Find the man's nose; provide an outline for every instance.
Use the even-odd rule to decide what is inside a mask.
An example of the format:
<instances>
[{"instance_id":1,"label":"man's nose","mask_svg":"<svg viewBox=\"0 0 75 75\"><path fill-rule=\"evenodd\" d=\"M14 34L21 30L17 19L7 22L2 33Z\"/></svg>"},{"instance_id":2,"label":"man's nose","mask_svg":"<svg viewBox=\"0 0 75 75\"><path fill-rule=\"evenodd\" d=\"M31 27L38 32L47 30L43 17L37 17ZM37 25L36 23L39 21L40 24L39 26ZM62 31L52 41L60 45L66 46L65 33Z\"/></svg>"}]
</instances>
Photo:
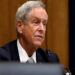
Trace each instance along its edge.
<instances>
[{"instance_id":1,"label":"man's nose","mask_svg":"<svg viewBox=\"0 0 75 75\"><path fill-rule=\"evenodd\" d=\"M43 23L40 23L39 28L39 30L44 31L46 28Z\"/></svg>"}]
</instances>

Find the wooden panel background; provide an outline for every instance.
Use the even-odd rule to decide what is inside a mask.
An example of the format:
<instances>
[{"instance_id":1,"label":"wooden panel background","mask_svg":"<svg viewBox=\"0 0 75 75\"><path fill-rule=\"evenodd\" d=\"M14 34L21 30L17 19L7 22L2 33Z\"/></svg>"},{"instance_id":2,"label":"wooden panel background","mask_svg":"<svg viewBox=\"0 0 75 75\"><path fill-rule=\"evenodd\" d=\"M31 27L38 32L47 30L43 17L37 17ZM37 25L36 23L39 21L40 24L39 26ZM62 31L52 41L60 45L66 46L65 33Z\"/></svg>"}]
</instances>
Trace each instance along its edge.
<instances>
[{"instance_id":1,"label":"wooden panel background","mask_svg":"<svg viewBox=\"0 0 75 75\"><path fill-rule=\"evenodd\" d=\"M66 67L68 67L69 63L69 33L68 18L68 0L44 0L42 1L46 4L46 8L49 16L49 20L47 26L46 38L44 42L42 47L45 49L46 49L46 48L51 50L57 53L59 57L61 63ZM18 7L27 0L1 0L0 3L0 46L2 46L12 40L16 39L16 35L15 24L15 14Z\"/></svg>"}]
</instances>

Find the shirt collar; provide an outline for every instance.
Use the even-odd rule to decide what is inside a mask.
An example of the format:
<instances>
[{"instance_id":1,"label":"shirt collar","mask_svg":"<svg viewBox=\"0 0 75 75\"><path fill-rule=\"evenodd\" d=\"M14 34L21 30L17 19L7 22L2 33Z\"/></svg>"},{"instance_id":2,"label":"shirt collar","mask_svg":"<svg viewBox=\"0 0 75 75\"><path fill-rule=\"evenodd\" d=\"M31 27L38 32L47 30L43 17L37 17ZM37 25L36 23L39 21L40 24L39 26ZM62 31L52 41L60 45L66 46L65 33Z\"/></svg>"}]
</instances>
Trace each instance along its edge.
<instances>
[{"instance_id":1,"label":"shirt collar","mask_svg":"<svg viewBox=\"0 0 75 75\"><path fill-rule=\"evenodd\" d=\"M18 51L20 59L20 62L26 62L27 61L29 57L27 53L23 47L21 45L19 41L19 40L18 38L17 43ZM31 57L34 59L35 64L36 62L36 52L35 51Z\"/></svg>"}]
</instances>

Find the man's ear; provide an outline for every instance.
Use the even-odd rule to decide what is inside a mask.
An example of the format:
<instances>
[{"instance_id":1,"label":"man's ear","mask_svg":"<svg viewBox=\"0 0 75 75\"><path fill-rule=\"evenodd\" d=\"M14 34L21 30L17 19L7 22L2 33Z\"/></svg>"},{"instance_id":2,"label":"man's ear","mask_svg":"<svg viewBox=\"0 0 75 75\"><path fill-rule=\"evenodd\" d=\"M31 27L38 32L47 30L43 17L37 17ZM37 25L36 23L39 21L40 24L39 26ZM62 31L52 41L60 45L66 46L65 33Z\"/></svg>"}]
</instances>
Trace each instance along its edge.
<instances>
[{"instance_id":1,"label":"man's ear","mask_svg":"<svg viewBox=\"0 0 75 75\"><path fill-rule=\"evenodd\" d=\"M18 20L16 24L17 30L21 35L22 31L23 24L22 20Z\"/></svg>"}]
</instances>

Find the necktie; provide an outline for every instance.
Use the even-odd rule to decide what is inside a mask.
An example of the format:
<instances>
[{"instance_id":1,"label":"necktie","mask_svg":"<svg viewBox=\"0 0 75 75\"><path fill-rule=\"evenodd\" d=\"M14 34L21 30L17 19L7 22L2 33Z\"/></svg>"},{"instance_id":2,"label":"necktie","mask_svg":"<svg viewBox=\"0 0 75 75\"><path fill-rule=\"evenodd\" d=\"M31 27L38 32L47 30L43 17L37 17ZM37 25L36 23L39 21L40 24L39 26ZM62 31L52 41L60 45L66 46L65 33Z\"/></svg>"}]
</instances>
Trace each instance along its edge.
<instances>
[{"instance_id":1,"label":"necktie","mask_svg":"<svg viewBox=\"0 0 75 75\"><path fill-rule=\"evenodd\" d=\"M30 58L25 62L30 64L32 63L35 63L33 59L34 58Z\"/></svg>"}]
</instances>

